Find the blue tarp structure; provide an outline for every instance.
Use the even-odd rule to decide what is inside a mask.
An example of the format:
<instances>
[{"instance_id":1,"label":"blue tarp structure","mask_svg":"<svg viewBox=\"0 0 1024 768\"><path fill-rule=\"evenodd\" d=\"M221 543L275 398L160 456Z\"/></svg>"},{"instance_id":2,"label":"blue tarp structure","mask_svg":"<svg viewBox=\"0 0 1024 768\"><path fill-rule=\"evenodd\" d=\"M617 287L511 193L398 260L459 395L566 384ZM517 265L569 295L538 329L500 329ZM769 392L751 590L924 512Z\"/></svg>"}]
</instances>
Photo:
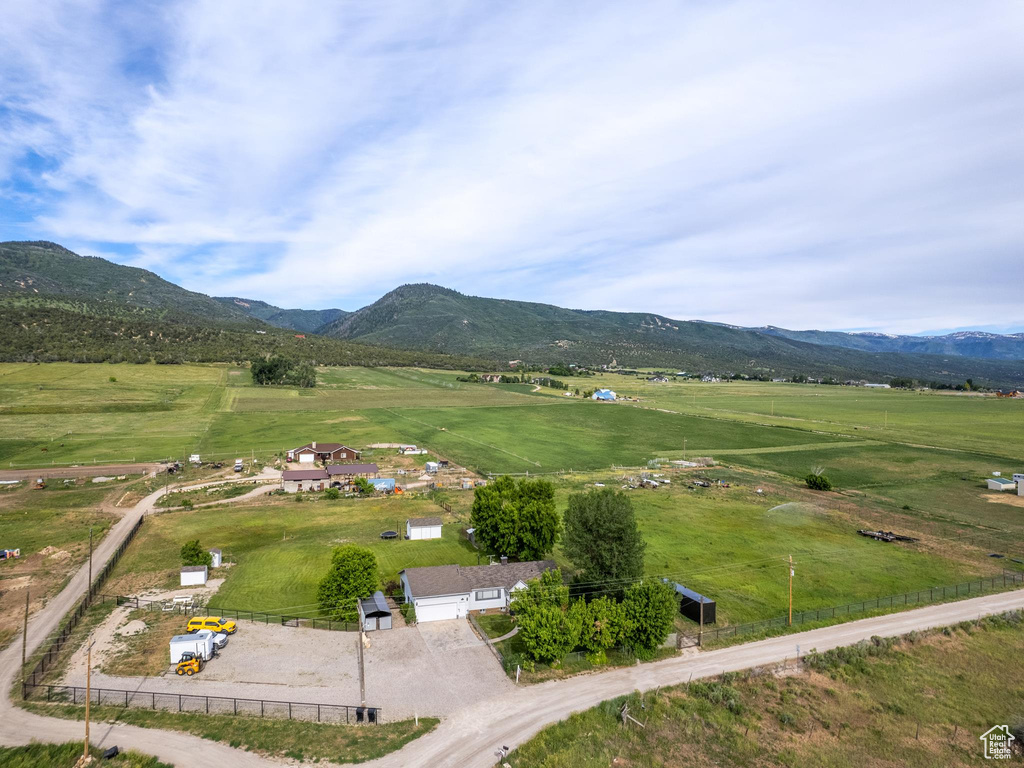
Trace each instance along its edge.
<instances>
[{"instance_id":1,"label":"blue tarp structure","mask_svg":"<svg viewBox=\"0 0 1024 768\"><path fill-rule=\"evenodd\" d=\"M394 491L396 486L396 481L392 478L371 478L367 480L376 490Z\"/></svg>"}]
</instances>

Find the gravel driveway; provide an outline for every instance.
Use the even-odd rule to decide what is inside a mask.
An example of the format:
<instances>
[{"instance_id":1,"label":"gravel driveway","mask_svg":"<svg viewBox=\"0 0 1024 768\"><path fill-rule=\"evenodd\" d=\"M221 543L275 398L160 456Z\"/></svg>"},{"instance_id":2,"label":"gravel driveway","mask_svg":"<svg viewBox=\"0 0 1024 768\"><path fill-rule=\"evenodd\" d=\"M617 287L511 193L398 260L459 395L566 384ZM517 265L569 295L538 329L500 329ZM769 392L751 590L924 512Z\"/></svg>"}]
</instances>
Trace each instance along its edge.
<instances>
[{"instance_id":1,"label":"gravel driveway","mask_svg":"<svg viewBox=\"0 0 1024 768\"><path fill-rule=\"evenodd\" d=\"M150 678L112 676L94 671L92 682L95 687L318 703L359 704L358 634L240 622L238 631L197 678L181 678L168 671L163 676ZM391 721L419 715L442 716L513 687L488 648L473 632L467 620L456 620L367 633L370 646L365 652L366 704L382 708L384 717ZM85 664L72 666L65 678L67 684L84 686Z\"/></svg>"}]
</instances>

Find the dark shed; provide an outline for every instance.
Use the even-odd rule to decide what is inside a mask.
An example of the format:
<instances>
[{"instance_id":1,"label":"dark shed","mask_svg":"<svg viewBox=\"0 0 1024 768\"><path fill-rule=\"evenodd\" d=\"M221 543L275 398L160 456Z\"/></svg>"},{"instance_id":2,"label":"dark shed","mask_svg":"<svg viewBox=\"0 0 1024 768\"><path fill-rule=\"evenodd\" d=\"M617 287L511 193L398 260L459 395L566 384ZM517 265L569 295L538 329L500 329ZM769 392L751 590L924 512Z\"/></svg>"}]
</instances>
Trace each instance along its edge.
<instances>
[{"instance_id":1,"label":"dark shed","mask_svg":"<svg viewBox=\"0 0 1024 768\"><path fill-rule=\"evenodd\" d=\"M666 583L673 587L680 601L680 612L688 618L700 624L701 612L701 603L703 603L703 624L713 624L716 620L716 602L680 584L664 579Z\"/></svg>"},{"instance_id":2,"label":"dark shed","mask_svg":"<svg viewBox=\"0 0 1024 768\"><path fill-rule=\"evenodd\" d=\"M360 600L359 607L360 618L364 631L370 631L380 629L392 629L392 615L382 591L377 591L369 598Z\"/></svg>"}]
</instances>

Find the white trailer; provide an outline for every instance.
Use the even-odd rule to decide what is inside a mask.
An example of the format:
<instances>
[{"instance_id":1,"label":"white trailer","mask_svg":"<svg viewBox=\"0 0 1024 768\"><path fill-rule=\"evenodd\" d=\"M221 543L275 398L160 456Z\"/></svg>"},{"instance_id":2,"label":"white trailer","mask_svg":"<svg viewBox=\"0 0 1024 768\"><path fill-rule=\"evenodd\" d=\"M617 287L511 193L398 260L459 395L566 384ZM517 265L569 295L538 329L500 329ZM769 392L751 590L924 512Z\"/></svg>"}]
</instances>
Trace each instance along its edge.
<instances>
[{"instance_id":1,"label":"white trailer","mask_svg":"<svg viewBox=\"0 0 1024 768\"><path fill-rule=\"evenodd\" d=\"M204 661L209 661L213 655L213 632L208 635L204 634L182 635L172 637L169 644L170 656L170 663L175 666L181 659L184 652L191 652Z\"/></svg>"}]
</instances>

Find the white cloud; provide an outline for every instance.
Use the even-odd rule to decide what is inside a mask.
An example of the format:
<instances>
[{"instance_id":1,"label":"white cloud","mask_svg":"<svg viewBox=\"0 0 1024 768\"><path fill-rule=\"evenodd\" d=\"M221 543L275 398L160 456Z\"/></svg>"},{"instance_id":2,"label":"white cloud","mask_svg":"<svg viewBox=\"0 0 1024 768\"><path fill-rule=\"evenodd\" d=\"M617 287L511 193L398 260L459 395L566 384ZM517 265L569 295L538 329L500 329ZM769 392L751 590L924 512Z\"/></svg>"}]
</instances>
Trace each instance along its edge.
<instances>
[{"instance_id":1,"label":"white cloud","mask_svg":"<svg viewBox=\"0 0 1024 768\"><path fill-rule=\"evenodd\" d=\"M286 305L355 307L402 282L428 280L469 292L592 308L627 309L737 323L909 331L971 325L1024 326L1024 306L1011 280L991 279L1020 258L1024 217L1021 188L1024 61L1018 51L1023 7L1010 3L672 4L357 4L294 3L279 7L224 1L162 5L154 21L113 24L104 5L20 5L5 28L27 53L21 58L0 54L4 104L19 105L18 132L0 143L0 172L16 163L19 148L30 145L58 165L37 183L39 196L57 195L38 220L42 235L68 243L138 244L137 262L197 290L251 296Z\"/></svg>"}]
</instances>

